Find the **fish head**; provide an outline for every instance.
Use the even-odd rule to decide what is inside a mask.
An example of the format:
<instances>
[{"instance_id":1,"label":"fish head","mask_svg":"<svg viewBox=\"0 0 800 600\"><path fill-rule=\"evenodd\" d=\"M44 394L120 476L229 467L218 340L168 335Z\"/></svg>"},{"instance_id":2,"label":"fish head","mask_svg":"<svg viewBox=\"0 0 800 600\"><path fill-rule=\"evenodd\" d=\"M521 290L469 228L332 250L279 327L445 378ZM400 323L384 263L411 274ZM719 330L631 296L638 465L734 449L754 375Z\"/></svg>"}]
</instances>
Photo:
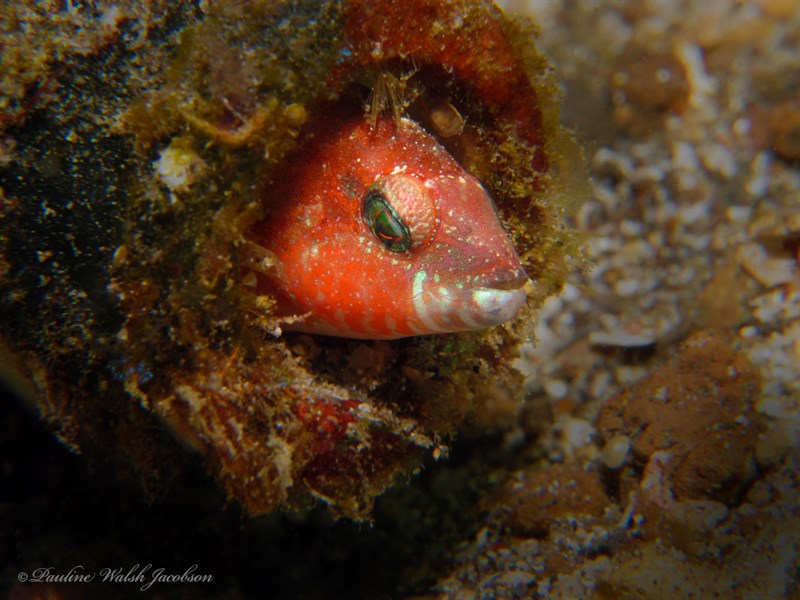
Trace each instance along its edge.
<instances>
[{"instance_id":1,"label":"fish head","mask_svg":"<svg viewBox=\"0 0 800 600\"><path fill-rule=\"evenodd\" d=\"M283 311L298 316L286 329L355 338L382 339L477 329L500 324L514 317L526 301L525 283L529 280L511 242L501 224L491 198L480 182L464 170L432 136L412 120L381 118L373 126L360 117L324 128L314 136L314 150L294 155L274 187L267 217L256 228L254 237L278 259L274 275L261 275L260 290L278 296Z\"/></svg>"}]
</instances>

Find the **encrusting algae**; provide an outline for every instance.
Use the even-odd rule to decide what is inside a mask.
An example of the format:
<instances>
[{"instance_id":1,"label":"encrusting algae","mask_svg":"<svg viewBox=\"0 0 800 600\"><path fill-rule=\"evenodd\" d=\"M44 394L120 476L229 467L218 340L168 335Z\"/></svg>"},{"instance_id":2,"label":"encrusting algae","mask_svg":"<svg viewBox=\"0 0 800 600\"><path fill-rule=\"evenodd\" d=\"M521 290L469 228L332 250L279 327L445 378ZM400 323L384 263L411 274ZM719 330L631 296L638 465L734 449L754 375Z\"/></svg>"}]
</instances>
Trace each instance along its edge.
<instances>
[{"instance_id":1,"label":"encrusting algae","mask_svg":"<svg viewBox=\"0 0 800 600\"><path fill-rule=\"evenodd\" d=\"M3 148L14 148L2 173L2 308L5 379L30 402L63 441L80 452L130 465L154 492L184 457L174 438L200 452L211 475L253 515L322 500L337 514L368 519L373 498L401 477L419 468L424 455L445 456L447 443L465 416L499 394L522 400L522 378L512 365L519 343L530 338L534 311L546 297L559 290L567 271L582 263L579 236L565 229L561 219L580 199L581 174L571 140L557 125L557 89L532 45L532 26L508 19L491 2L415 0L411 2L349 0L319 3L258 2L176 5L157 20L134 5L117 7L113 30L100 37L92 52L53 55L49 75L37 64L40 86L53 75L61 79L57 100L23 109L19 98L1 108ZM341 165L328 146L315 155L324 124L349 120L367 138L407 129L428 140L454 165L491 213L490 195L500 217L494 241L509 236L507 259L518 257L530 281L525 287L526 305L512 322L488 329L383 342L312 335L325 330L299 326L312 334L284 333L301 325L316 308L298 302L288 311L274 274L290 263L270 246L276 235L262 224L307 181L294 180L306 169L286 165L311 158ZM418 232L401 228L406 214L371 196L365 210L396 251L415 250ZM498 318L469 317L477 328L510 319L522 303L521 268L512 267L492 301L514 294L515 304ZM321 196L318 228L307 229L309 245L339 235ZM341 185L361 201L370 184L333 173L327 185ZM348 284L381 295L405 291L365 278ZM430 333L423 318L402 334ZM384 184L403 170L398 156L396 172L373 174ZM368 262L367 239L350 251ZM383 321L400 332L402 313ZM3 48L2 63L24 60Z\"/></svg>"}]
</instances>

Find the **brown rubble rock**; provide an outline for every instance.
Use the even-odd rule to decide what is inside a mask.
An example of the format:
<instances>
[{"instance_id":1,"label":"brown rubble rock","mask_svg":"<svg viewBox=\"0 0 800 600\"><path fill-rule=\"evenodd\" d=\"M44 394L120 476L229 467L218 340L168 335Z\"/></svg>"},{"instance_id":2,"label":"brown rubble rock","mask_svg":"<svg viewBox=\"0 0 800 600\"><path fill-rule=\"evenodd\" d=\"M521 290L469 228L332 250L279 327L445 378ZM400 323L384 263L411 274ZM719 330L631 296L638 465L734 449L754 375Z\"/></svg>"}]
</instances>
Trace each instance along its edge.
<instances>
[{"instance_id":1,"label":"brown rubble rock","mask_svg":"<svg viewBox=\"0 0 800 600\"><path fill-rule=\"evenodd\" d=\"M682 113L688 103L689 85L685 69L674 53L653 51L636 45L630 45L618 60L611 74L609 83L615 121L620 125L629 127L636 131L645 130L665 115Z\"/></svg>"},{"instance_id":2,"label":"brown rubble rock","mask_svg":"<svg viewBox=\"0 0 800 600\"><path fill-rule=\"evenodd\" d=\"M629 436L631 443L631 454L634 466L643 467L654 453L661 451L670 454L664 473L676 500L694 499L733 500L753 476L754 450L758 432L754 418L753 404L759 394L760 382L758 374L742 355L713 335L702 332L690 337L677 357L654 372L649 378L611 398L598 415L597 429L600 443L619 435Z\"/></svg>"},{"instance_id":3,"label":"brown rubble rock","mask_svg":"<svg viewBox=\"0 0 800 600\"><path fill-rule=\"evenodd\" d=\"M512 484L502 496L500 505L511 507L511 511L506 524L513 533L527 536L542 537L548 535L552 523L559 519L586 515L598 517L602 515L610 500L597 473L585 471L577 467L560 465L544 470L536 470L524 473Z\"/></svg>"}]
</instances>

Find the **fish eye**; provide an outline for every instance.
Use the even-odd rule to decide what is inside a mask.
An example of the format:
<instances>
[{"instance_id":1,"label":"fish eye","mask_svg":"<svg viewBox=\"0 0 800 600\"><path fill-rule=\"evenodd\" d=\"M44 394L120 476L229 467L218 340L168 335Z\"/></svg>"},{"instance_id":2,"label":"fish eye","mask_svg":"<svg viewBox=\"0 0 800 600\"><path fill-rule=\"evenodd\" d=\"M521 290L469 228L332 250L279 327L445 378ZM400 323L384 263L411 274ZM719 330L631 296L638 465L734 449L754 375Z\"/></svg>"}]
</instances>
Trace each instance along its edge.
<instances>
[{"instance_id":1,"label":"fish eye","mask_svg":"<svg viewBox=\"0 0 800 600\"><path fill-rule=\"evenodd\" d=\"M407 251L411 244L411 237L409 229L405 222L399 215L380 189L373 187L366 191L364 198L363 209L365 221L378 240L390 251L399 253Z\"/></svg>"}]
</instances>

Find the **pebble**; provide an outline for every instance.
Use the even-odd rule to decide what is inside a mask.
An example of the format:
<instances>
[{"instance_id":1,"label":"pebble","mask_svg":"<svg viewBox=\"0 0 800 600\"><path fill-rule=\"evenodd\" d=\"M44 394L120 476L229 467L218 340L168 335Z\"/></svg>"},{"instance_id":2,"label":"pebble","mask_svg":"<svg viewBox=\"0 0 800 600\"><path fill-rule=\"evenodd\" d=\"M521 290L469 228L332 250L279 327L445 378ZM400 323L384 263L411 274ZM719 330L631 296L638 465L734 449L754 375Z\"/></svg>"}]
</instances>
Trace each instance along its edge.
<instances>
[{"instance_id":1,"label":"pebble","mask_svg":"<svg viewBox=\"0 0 800 600\"><path fill-rule=\"evenodd\" d=\"M706 221L709 217L711 203L707 201L703 201L683 208L680 211L679 217L682 222L688 224L694 224L700 221Z\"/></svg>"},{"instance_id":2,"label":"pebble","mask_svg":"<svg viewBox=\"0 0 800 600\"><path fill-rule=\"evenodd\" d=\"M629 297L635 295L640 290L640 282L636 279L625 279L616 282L614 286L614 290L620 297Z\"/></svg>"},{"instance_id":3,"label":"pebble","mask_svg":"<svg viewBox=\"0 0 800 600\"><path fill-rule=\"evenodd\" d=\"M752 217L753 211L752 206L732 206L727 209L726 214L727 218L738 223L748 223Z\"/></svg>"},{"instance_id":4,"label":"pebble","mask_svg":"<svg viewBox=\"0 0 800 600\"><path fill-rule=\"evenodd\" d=\"M657 183L662 181L665 176L664 170L656 166L645 166L637 169L631 175L631 182L635 185L641 185L649 183Z\"/></svg>"},{"instance_id":5,"label":"pebble","mask_svg":"<svg viewBox=\"0 0 800 600\"><path fill-rule=\"evenodd\" d=\"M757 327L751 326L746 326L739 329L739 334L741 338L746 339L755 337L759 335L759 331Z\"/></svg>"},{"instance_id":6,"label":"pebble","mask_svg":"<svg viewBox=\"0 0 800 600\"><path fill-rule=\"evenodd\" d=\"M728 180L736 173L737 165L733 154L723 145L713 145L700 147L700 157L701 161L708 171Z\"/></svg>"},{"instance_id":7,"label":"pebble","mask_svg":"<svg viewBox=\"0 0 800 600\"><path fill-rule=\"evenodd\" d=\"M706 73L705 64L705 60L703 51L698 45L687 42L678 45L677 51L677 55L683 64L685 70L690 84L690 93L689 100L691 105L696 108L704 107L707 103L707 97L714 93L716 86L716 81Z\"/></svg>"},{"instance_id":8,"label":"pebble","mask_svg":"<svg viewBox=\"0 0 800 600\"><path fill-rule=\"evenodd\" d=\"M653 345L657 342L654 334L650 332L645 332L637 334L632 334L621 331L607 333L596 331L589 334L589 340L592 345L599 346L624 347L631 348L645 347Z\"/></svg>"},{"instance_id":9,"label":"pebble","mask_svg":"<svg viewBox=\"0 0 800 600\"><path fill-rule=\"evenodd\" d=\"M536 581L537 578L535 574L529 572L517 571L510 571L501 576L496 582L497 584L505 586L512 589L517 592L524 592L527 587Z\"/></svg>"},{"instance_id":10,"label":"pebble","mask_svg":"<svg viewBox=\"0 0 800 600\"><path fill-rule=\"evenodd\" d=\"M642 223L628 219L624 219L620 225L620 231L625 235L631 237L637 237L641 235L644 231L644 227Z\"/></svg>"},{"instance_id":11,"label":"pebble","mask_svg":"<svg viewBox=\"0 0 800 600\"><path fill-rule=\"evenodd\" d=\"M800 318L800 293L796 292L787 293L785 289L777 288L759 296L750 301L750 305L753 310L753 314L760 323L767 325L777 325L781 322Z\"/></svg>"},{"instance_id":12,"label":"pebble","mask_svg":"<svg viewBox=\"0 0 800 600\"><path fill-rule=\"evenodd\" d=\"M797 262L789 256L771 256L764 247L757 243L749 243L742 246L737 252L737 257L744 270L753 278L766 287L770 287L795 281L800 277L797 268Z\"/></svg>"},{"instance_id":13,"label":"pebble","mask_svg":"<svg viewBox=\"0 0 800 600\"><path fill-rule=\"evenodd\" d=\"M601 457L603 463L607 468L615 470L619 468L625 463L630 447L630 438L623 435L619 435L613 437L607 441L602 450Z\"/></svg>"},{"instance_id":14,"label":"pebble","mask_svg":"<svg viewBox=\"0 0 800 600\"><path fill-rule=\"evenodd\" d=\"M752 174L745 186L746 192L753 197L762 197L769 191L770 175L768 169L770 161L769 154L762 152L754 159L751 165Z\"/></svg>"},{"instance_id":15,"label":"pebble","mask_svg":"<svg viewBox=\"0 0 800 600\"><path fill-rule=\"evenodd\" d=\"M686 142L678 142L673 147L673 168L694 172L700 167L699 162L693 146Z\"/></svg>"},{"instance_id":16,"label":"pebble","mask_svg":"<svg viewBox=\"0 0 800 600\"><path fill-rule=\"evenodd\" d=\"M566 383L560 380L550 380L544 383L544 387L547 394L553 399L558 400L565 398L569 394L569 389Z\"/></svg>"},{"instance_id":17,"label":"pebble","mask_svg":"<svg viewBox=\"0 0 800 600\"><path fill-rule=\"evenodd\" d=\"M563 436L565 451L568 455L590 444L595 432L594 427L587 420L572 417L568 417L560 423Z\"/></svg>"},{"instance_id":18,"label":"pebble","mask_svg":"<svg viewBox=\"0 0 800 600\"><path fill-rule=\"evenodd\" d=\"M628 385L633 384L641 380L648 375L649 372L647 368L638 366L618 365L615 370L616 381L622 385Z\"/></svg>"},{"instance_id":19,"label":"pebble","mask_svg":"<svg viewBox=\"0 0 800 600\"><path fill-rule=\"evenodd\" d=\"M588 245L591 255L598 257L603 254L620 247L620 242L609 237L598 237L590 238Z\"/></svg>"},{"instance_id":20,"label":"pebble","mask_svg":"<svg viewBox=\"0 0 800 600\"><path fill-rule=\"evenodd\" d=\"M593 375L589 388L590 396L595 399L600 399L606 397L610 391L613 378L611 374L607 371L600 371Z\"/></svg>"}]
</instances>

